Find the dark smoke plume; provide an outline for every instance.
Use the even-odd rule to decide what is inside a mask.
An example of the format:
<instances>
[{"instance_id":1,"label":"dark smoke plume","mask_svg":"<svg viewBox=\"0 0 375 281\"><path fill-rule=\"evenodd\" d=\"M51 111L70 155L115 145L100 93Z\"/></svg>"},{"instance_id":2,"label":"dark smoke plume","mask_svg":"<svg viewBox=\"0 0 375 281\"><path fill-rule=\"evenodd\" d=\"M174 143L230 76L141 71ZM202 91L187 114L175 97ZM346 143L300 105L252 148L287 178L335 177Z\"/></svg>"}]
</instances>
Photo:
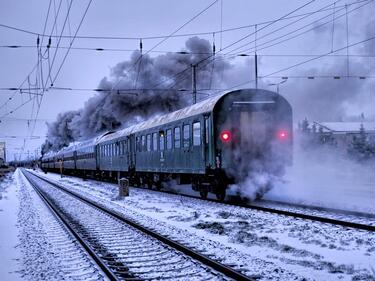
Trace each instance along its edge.
<instances>
[{"instance_id":1,"label":"dark smoke plume","mask_svg":"<svg viewBox=\"0 0 375 281\"><path fill-rule=\"evenodd\" d=\"M375 85L373 79L346 78L347 70L346 50L335 54L344 55L341 57L336 57L328 59L319 59L314 62L314 67L307 65L303 68L296 68L291 71L291 74L311 76L328 75L332 78L311 80L305 79L292 79L282 86L282 93L291 103L293 107L295 116L295 121L301 120L306 117L312 120L327 122L344 121L361 121L356 119L364 113L367 121L371 120L375 120L375 110L374 112L375 101L373 91ZM360 10L349 19L349 44L373 37L375 36L375 6L372 4ZM370 57L350 57L349 62L349 75L356 76L373 76L375 67L375 59ZM331 25L319 30L314 34L313 41L320 44L312 44L317 47L325 46L323 54L331 49L330 40L322 40L321 38L331 38ZM336 22L335 30L336 34L333 49L345 47L347 43L346 40L346 21ZM359 54L374 55L375 47L375 40L371 40L349 49L349 54ZM332 76L337 76L342 77L339 79L333 79Z\"/></svg>"},{"instance_id":2,"label":"dark smoke plume","mask_svg":"<svg viewBox=\"0 0 375 281\"><path fill-rule=\"evenodd\" d=\"M47 124L48 128L48 138L42 147L42 152L43 154L51 150L55 151L65 146L68 146L71 142L75 140L74 134L70 127L72 120L78 116L78 112L74 111L67 111L69 112L60 113L57 117L55 123Z\"/></svg>"},{"instance_id":3,"label":"dark smoke plume","mask_svg":"<svg viewBox=\"0 0 375 281\"><path fill-rule=\"evenodd\" d=\"M155 115L174 111L190 104L192 100L191 94L191 65L212 55L212 46L207 40L194 37L186 41L184 50L180 53L169 53L155 57L143 55L137 50L132 54L130 60L121 62L112 68L109 77L104 77L99 84L99 88L107 90L98 94L87 101L82 109L76 112L70 112L59 115L58 119L53 123L48 125L48 138L44 147L44 152L50 149L58 150L72 141L90 138L102 132L127 126ZM205 89L220 85L219 78L223 71L231 67L230 63L222 59L216 60L213 65L210 59L197 66L197 89ZM175 74L187 70L180 75ZM187 91L178 91L182 89Z\"/></svg>"}]
</instances>

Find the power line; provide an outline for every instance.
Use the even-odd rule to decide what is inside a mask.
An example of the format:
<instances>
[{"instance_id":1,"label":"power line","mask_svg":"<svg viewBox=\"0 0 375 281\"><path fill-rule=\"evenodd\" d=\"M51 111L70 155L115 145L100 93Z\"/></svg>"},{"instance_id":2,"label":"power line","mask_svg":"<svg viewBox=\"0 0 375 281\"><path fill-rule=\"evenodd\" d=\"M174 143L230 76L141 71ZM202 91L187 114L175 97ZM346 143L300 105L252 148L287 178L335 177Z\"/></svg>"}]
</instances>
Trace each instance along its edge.
<instances>
[{"instance_id":1,"label":"power line","mask_svg":"<svg viewBox=\"0 0 375 281\"><path fill-rule=\"evenodd\" d=\"M311 0L288 13L264 26L258 30L256 31L260 31L274 24L287 17L291 15L297 11L307 6L316 0ZM255 32L252 32L231 43L220 50L216 53L219 53L229 48L251 36L255 34ZM203 59L195 63L195 65L197 65L214 57L214 54L210 54L210 55ZM191 68L189 67L190 68L186 68L170 78L167 80L171 80L182 73ZM160 86L160 83L156 84ZM217 58L216 56L215 59Z\"/></svg>"},{"instance_id":2,"label":"power line","mask_svg":"<svg viewBox=\"0 0 375 281\"><path fill-rule=\"evenodd\" d=\"M332 53L331 51L326 53L325 53L318 56L298 63L284 68L280 70L273 72L267 75L261 77L261 78L265 78L285 71L290 69L307 63L321 58L326 56ZM362 44L375 39L375 36L368 38L346 46L333 50L333 53L341 51L351 47L358 46L356 45Z\"/></svg>"},{"instance_id":3,"label":"power line","mask_svg":"<svg viewBox=\"0 0 375 281\"><path fill-rule=\"evenodd\" d=\"M269 21L260 22L247 25L239 26L225 29L221 30L221 29L203 32L188 33L180 34L176 34L171 36L167 35L147 36L125 37L127 36L91 36L85 35L77 36L76 39L83 39L106 40L137 40L137 41L141 38L144 40L151 40L160 39L168 37L172 38L181 37L185 37L203 35L211 35L214 33L224 33L246 29L253 27L256 25L260 26L268 24L273 22L276 20L267 20ZM8 29L25 33L30 35L39 36L47 36L44 32L40 33L21 28L8 25L4 24L0 24L0 28L1 27ZM287 16L279 21L283 21L308 15L317 13L317 10L312 12L308 12L295 15ZM357 4L369 0L361 0L353 2L346 4L349 6L353 4ZM327 8L318 12L323 12L333 10L333 8ZM62 38L72 38L72 36L68 35L63 35ZM51 35L51 38L57 38L60 36ZM340 8L346 5L336 6L336 8Z\"/></svg>"},{"instance_id":4,"label":"power line","mask_svg":"<svg viewBox=\"0 0 375 281\"><path fill-rule=\"evenodd\" d=\"M306 16L299 18L298 19L276 29L259 37L255 36L257 37L253 40L243 45L239 46L234 49L233 49L229 52L232 53L243 48L244 47L254 43L259 46L257 41L269 36L270 35L274 34L274 33L286 28L290 26L311 16L312 15L306 15ZM319 11L331 6L333 5L331 4L329 4L318 10ZM254 33L255 35L258 33L257 29ZM256 49L256 47L253 48ZM342 0L338 0L340 1Z\"/></svg>"},{"instance_id":5,"label":"power line","mask_svg":"<svg viewBox=\"0 0 375 281\"><path fill-rule=\"evenodd\" d=\"M314 77L321 78L326 78L341 79L341 77L346 78L357 78L362 79L371 78L375 78L375 76L348 76L350 77L342 76L322 76L324 75L318 76L275 76L275 74L282 72L309 62L314 60L319 59L330 54L331 54L331 52L327 52L329 53L322 54L316 57L285 68L279 70L260 77L258 78L280 78L284 79L293 78L302 78L313 79ZM375 39L375 36L373 36L344 47L333 50L333 53L341 51L348 47L349 48ZM225 88L227 89L217 91L214 95L210 95L212 96L216 95L222 92L228 91L251 83L255 81L256 80L252 79L230 87L231 88Z\"/></svg>"},{"instance_id":6,"label":"power line","mask_svg":"<svg viewBox=\"0 0 375 281\"><path fill-rule=\"evenodd\" d=\"M92 2L92 0L90 0L87 6L79 24L73 37L71 41L68 49L58 70L52 82L52 86L56 80L69 53L71 49L75 39L76 38L79 31L85 18L89 8ZM70 4L71 2L72 4L73 0L71 0ZM69 12L67 15L68 18L69 14Z\"/></svg>"},{"instance_id":7,"label":"power line","mask_svg":"<svg viewBox=\"0 0 375 281\"><path fill-rule=\"evenodd\" d=\"M262 43L258 45L258 50L263 50L283 43L292 39L294 39L309 32L317 29L323 26L332 22L332 19L321 24L317 25L315 24L322 20L326 18L328 18L334 13L332 13L321 18L296 29L286 33L282 35L265 42ZM311 25L314 27L299 33L295 35L285 39L269 45L266 45L279 39L283 38L296 32L302 30ZM366 3L350 10L349 13L353 12L373 2L373 0L372 0L361 1ZM254 52L254 48L252 47L241 51L243 52L247 52L251 51ZM341 15L335 18L337 19L342 17L346 15L344 14ZM346 9L345 8L338 10L340 11L344 9ZM259 47L260 46L265 46L261 48L259 48Z\"/></svg>"},{"instance_id":8,"label":"power line","mask_svg":"<svg viewBox=\"0 0 375 281\"><path fill-rule=\"evenodd\" d=\"M152 51L163 43L170 38L184 27L190 23L205 12L218 2L218 0L216 0L212 2L212 3L195 15L190 19L186 22L171 33L166 37L157 43L150 49L144 54L146 55ZM123 79L123 77L121 77L112 87L113 90ZM128 71L136 65L141 57L139 57L132 67L130 67Z\"/></svg>"},{"instance_id":9,"label":"power line","mask_svg":"<svg viewBox=\"0 0 375 281\"><path fill-rule=\"evenodd\" d=\"M272 42L278 39L286 36L302 29L306 27L307 26L316 24L319 21L324 18L326 18L330 16L331 15L328 15L304 26L278 37L257 45L258 51L261 50L280 44L284 42L295 38L299 36L317 28L330 22L332 21L327 22L322 24L323 25L314 26L310 29L294 36L281 41L262 48L259 48L259 46L263 46L270 42ZM349 11L352 12L361 8L366 5L367 5L373 1L374 0L363 0L365 1L360 1L351 3L351 6L352 5L365 2L365 3ZM255 47L251 47L253 48L243 50L247 52L251 50L253 54L254 53ZM242 54L236 54L239 56L248 56L248 54ZM341 17L345 15L346 14L343 14L336 18L336 19ZM341 10L345 9L345 5L343 5ZM224 55L229 55L232 53L228 53Z\"/></svg>"}]
</instances>

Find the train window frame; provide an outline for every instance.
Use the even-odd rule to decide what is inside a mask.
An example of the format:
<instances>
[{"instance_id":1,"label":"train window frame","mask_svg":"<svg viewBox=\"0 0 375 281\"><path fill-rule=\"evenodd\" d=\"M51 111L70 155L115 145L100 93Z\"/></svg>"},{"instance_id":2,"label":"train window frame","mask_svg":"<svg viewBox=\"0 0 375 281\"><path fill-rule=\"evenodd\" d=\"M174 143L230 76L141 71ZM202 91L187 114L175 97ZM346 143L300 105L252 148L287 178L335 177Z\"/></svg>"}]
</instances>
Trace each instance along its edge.
<instances>
[{"instance_id":1,"label":"train window frame","mask_svg":"<svg viewBox=\"0 0 375 281\"><path fill-rule=\"evenodd\" d=\"M208 116L206 116L205 119L205 144L209 144L209 132L210 120L209 122L210 117Z\"/></svg>"},{"instance_id":2,"label":"train window frame","mask_svg":"<svg viewBox=\"0 0 375 281\"><path fill-rule=\"evenodd\" d=\"M199 121L194 121L192 125L193 142L193 146L200 146L201 144L202 136L201 127L201 122Z\"/></svg>"},{"instance_id":3,"label":"train window frame","mask_svg":"<svg viewBox=\"0 0 375 281\"><path fill-rule=\"evenodd\" d=\"M147 151L146 139L146 135L142 135L141 138L140 151Z\"/></svg>"},{"instance_id":4,"label":"train window frame","mask_svg":"<svg viewBox=\"0 0 375 281\"><path fill-rule=\"evenodd\" d=\"M140 136L137 136L136 139L136 151L138 152L142 151L140 150L141 146L141 140Z\"/></svg>"},{"instance_id":5,"label":"train window frame","mask_svg":"<svg viewBox=\"0 0 375 281\"><path fill-rule=\"evenodd\" d=\"M181 147L181 129L178 125L177 127L174 127L173 134L174 132L173 141L174 139L173 144L174 142L173 147L176 149L180 149ZM176 131L178 131L178 134L177 133L176 135ZM178 135L178 139L177 136L177 134Z\"/></svg>"},{"instance_id":6,"label":"train window frame","mask_svg":"<svg viewBox=\"0 0 375 281\"><path fill-rule=\"evenodd\" d=\"M159 149L160 151L164 151L165 149L165 144L166 140L165 131L161 130L163 131L159 131Z\"/></svg>"},{"instance_id":7,"label":"train window frame","mask_svg":"<svg viewBox=\"0 0 375 281\"><path fill-rule=\"evenodd\" d=\"M172 137L172 128L171 130L170 128L166 130L166 150L171 150L173 148Z\"/></svg>"},{"instance_id":8,"label":"train window frame","mask_svg":"<svg viewBox=\"0 0 375 281\"><path fill-rule=\"evenodd\" d=\"M146 137L146 149L147 151L151 151L151 134L147 134Z\"/></svg>"},{"instance_id":9,"label":"train window frame","mask_svg":"<svg viewBox=\"0 0 375 281\"><path fill-rule=\"evenodd\" d=\"M158 151L158 133L154 132L153 134L152 132L152 151Z\"/></svg>"},{"instance_id":10,"label":"train window frame","mask_svg":"<svg viewBox=\"0 0 375 281\"><path fill-rule=\"evenodd\" d=\"M182 133L183 137L183 148L189 148L190 146L190 140L191 138L190 133L191 135L190 130L191 125L189 124L184 124L183 127L183 135Z\"/></svg>"}]
</instances>

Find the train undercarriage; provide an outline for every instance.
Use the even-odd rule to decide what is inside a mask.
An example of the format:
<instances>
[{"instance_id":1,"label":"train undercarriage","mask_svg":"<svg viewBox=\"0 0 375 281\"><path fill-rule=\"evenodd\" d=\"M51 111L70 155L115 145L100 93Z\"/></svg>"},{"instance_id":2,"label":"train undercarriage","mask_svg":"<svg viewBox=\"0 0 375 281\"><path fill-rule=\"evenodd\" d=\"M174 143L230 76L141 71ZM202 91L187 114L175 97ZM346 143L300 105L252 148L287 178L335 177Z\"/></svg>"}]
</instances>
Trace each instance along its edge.
<instances>
[{"instance_id":1,"label":"train undercarriage","mask_svg":"<svg viewBox=\"0 0 375 281\"><path fill-rule=\"evenodd\" d=\"M156 190L160 190L167 186L171 183L179 185L186 185L191 184L191 189L199 193L201 198L206 199L209 193L215 194L216 198L221 201L225 200L227 186L232 182L225 176L224 172L220 171L210 170L209 173L201 175L183 174L153 173L155 172L141 172L129 171L131 172L115 171L87 170L65 169L61 170L61 169L52 168L46 169L44 168L43 170L46 174L48 171L66 175L78 176L84 179L94 179L96 180L117 183L120 178L128 178L131 186L144 187L151 189L155 188Z\"/></svg>"}]
</instances>

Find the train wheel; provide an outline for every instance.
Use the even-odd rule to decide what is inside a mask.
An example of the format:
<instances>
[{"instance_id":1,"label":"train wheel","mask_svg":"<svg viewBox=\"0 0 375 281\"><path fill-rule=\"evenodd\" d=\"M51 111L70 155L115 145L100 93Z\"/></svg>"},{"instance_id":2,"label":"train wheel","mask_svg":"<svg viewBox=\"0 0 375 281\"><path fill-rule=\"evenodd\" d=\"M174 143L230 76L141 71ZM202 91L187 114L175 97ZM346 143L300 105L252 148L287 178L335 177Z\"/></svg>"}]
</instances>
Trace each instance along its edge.
<instances>
[{"instance_id":1,"label":"train wheel","mask_svg":"<svg viewBox=\"0 0 375 281\"><path fill-rule=\"evenodd\" d=\"M152 189L153 183L152 185L152 181L148 179L147 181L147 185L148 189Z\"/></svg>"},{"instance_id":2,"label":"train wheel","mask_svg":"<svg viewBox=\"0 0 375 281\"><path fill-rule=\"evenodd\" d=\"M157 190L160 191L162 188L162 182L161 181L157 181L155 184Z\"/></svg>"},{"instance_id":3,"label":"train wheel","mask_svg":"<svg viewBox=\"0 0 375 281\"><path fill-rule=\"evenodd\" d=\"M208 193L208 191L200 191L200 197L203 199L207 199Z\"/></svg>"},{"instance_id":4,"label":"train wheel","mask_svg":"<svg viewBox=\"0 0 375 281\"><path fill-rule=\"evenodd\" d=\"M224 201L224 200L226 196L226 189L224 188L220 188L222 189L217 190L216 194L216 198L220 201Z\"/></svg>"}]
</instances>

